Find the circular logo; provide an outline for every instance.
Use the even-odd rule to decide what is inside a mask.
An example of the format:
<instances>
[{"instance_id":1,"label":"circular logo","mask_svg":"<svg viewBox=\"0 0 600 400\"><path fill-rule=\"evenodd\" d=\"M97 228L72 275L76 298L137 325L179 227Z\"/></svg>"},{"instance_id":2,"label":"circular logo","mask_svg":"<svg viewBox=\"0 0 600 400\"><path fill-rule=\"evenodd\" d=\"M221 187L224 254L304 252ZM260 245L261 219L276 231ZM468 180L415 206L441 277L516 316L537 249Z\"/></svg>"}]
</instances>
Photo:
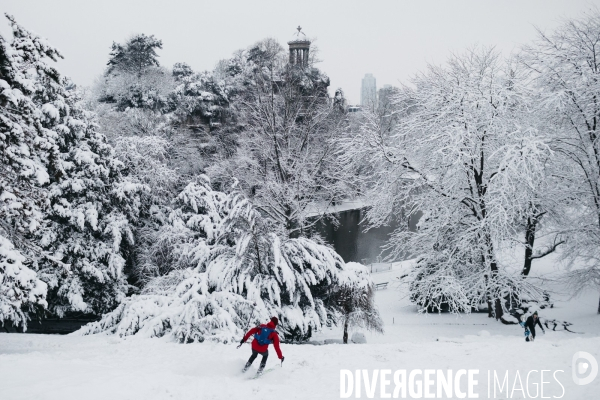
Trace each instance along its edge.
<instances>
[{"instance_id":1,"label":"circular logo","mask_svg":"<svg viewBox=\"0 0 600 400\"><path fill-rule=\"evenodd\" d=\"M572 362L572 377L574 382L578 385L586 385L592 382L596 377L598 373L598 365L597 361L594 356L587 352L579 351L573 355Z\"/></svg>"}]
</instances>

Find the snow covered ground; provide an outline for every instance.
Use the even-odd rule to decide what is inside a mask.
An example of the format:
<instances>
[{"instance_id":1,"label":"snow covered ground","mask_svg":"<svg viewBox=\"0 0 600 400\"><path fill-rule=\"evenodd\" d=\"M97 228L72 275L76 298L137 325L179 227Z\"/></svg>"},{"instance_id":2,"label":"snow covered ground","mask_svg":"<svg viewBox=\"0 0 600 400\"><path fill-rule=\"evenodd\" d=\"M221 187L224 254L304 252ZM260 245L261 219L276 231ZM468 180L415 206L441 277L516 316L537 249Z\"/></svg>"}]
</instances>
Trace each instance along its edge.
<instances>
[{"instance_id":1,"label":"snow covered ground","mask_svg":"<svg viewBox=\"0 0 600 400\"><path fill-rule=\"evenodd\" d=\"M541 317L563 319L574 323L573 330L581 333L548 332L533 343L524 342L522 329L517 326L506 326L491 320L483 313L459 316L447 314L421 315L391 283L387 290L378 291L376 297L387 331L382 335L367 334L368 344L294 345L281 345L286 362L280 367L274 351L270 351L267 369L273 369L257 380L250 379L259 364L257 359L252 370L243 375L240 370L250 353L249 344L237 350L235 344L197 344L183 345L158 339L119 338L102 336L0 334L0 399L145 399L340 399L340 370L367 370L370 377L374 370L391 370L438 369L443 370L478 369L476 392L482 398L533 398L541 386L541 370L551 370L544 375L544 398L596 399L600 390L600 376L586 386L576 386L571 376L572 357L576 352L585 351L600 361L600 316L596 314L599 293L590 291L573 300L555 294L555 308L543 310ZM488 396L488 371L503 380L507 371L509 392L493 394L493 385ZM401 263L391 271L372 274L376 282L391 282L404 268ZM333 329L316 334L315 339L341 338L341 331ZM529 395L518 390L517 371L525 389L529 388ZM379 385L373 398L382 398ZM530 370L537 370L531 373L528 385L525 377ZM362 398L367 398L363 381ZM393 393L393 381L387 392ZM466 392L466 379L461 386Z\"/></svg>"}]
</instances>

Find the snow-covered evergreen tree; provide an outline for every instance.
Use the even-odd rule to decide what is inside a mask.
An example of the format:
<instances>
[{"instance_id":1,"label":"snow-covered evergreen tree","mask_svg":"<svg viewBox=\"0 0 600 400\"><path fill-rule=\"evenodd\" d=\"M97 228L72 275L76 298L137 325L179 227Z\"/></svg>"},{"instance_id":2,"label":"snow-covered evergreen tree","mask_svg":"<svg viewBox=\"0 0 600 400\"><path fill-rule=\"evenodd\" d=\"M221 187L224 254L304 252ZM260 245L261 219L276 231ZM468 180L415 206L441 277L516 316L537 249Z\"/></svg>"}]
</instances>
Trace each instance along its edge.
<instances>
[{"instance_id":1,"label":"snow-covered evergreen tree","mask_svg":"<svg viewBox=\"0 0 600 400\"><path fill-rule=\"evenodd\" d=\"M132 37L123 45L113 42L107 69L106 74L125 72L140 75L150 68L159 66L158 57L155 49L162 49L162 41L156 38L152 35L148 36L144 34L139 34Z\"/></svg>"},{"instance_id":2,"label":"snow-covered evergreen tree","mask_svg":"<svg viewBox=\"0 0 600 400\"><path fill-rule=\"evenodd\" d=\"M25 325L27 318L23 308L33 304L45 305L45 284L37 279L34 272L29 269L36 260L43 258L50 262L56 262L31 239L37 232L44 219L44 212L49 203L47 186L53 177L62 173L63 169L58 155L57 132L47 129L43 122L54 115L54 108L39 102L37 98L44 84L52 91L60 87L58 72L47 64L47 60L57 60L61 55L43 39L30 33L17 24L12 16L6 15L12 28L13 39L9 41L0 36L0 265L0 292L0 320L11 319L14 323Z\"/></svg>"},{"instance_id":3,"label":"snow-covered evergreen tree","mask_svg":"<svg viewBox=\"0 0 600 400\"><path fill-rule=\"evenodd\" d=\"M284 335L290 338L310 336L310 332L322 328L332 316L334 310L328 308L327 301L331 288L341 283L340 277L346 272L345 264L339 255L329 247L303 237L289 239L286 228L279 222L264 217L244 199L236 196L232 200L232 209L223 221L223 233L219 237L206 262L206 268L210 281L215 283L217 289L238 293L255 302L261 315L278 315Z\"/></svg>"},{"instance_id":4,"label":"snow-covered evergreen tree","mask_svg":"<svg viewBox=\"0 0 600 400\"><path fill-rule=\"evenodd\" d=\"M57 259L71 266L66 270L61 270L47 262L40 264L40 277L48 283L50 310L60 315L67 311L81 311L99 313L112 309L129 292L125 267L134 241L133 224L138 218L140 203L139 194L143 189L141 182L133 182L122 177L123 164L115 158L113 149L99 132L93 115L80 107L77 91L65 79L59 89L43 94L45 108L53 110L52 117L43 123L59 134L57 139L63 170L50 184L50 207L48 211L47 222L40 236L40 245Z\"/></svg>"},{"instance_id":5,"label":"snow-covered evergreen tree","mask_svg":"<svg viewBox=\"0 0 600 400\"><path fill-rule=\"evenodd\" d=\"M330 248L305 238L290 239L284 233L285 229L271 220L263 218L244 196L236 193L228 194L212 190L209 179L203 176L196 182L190 183L175 200L169 222L156 233L154 246L146 253L146 270L149 277L141 295L135 295L101 320L84 328L83 333L111 332L126 335L145 332L151 336L174 335L181 340L202 341L208 339L227 341L237 338L247 323L255 323L275 314L280 318L282 332L289 338L295 335L306 336L340 316L337 306L330 302L332 288L340 286L372 285L369 277L359 274L356 269L346 268L342 259Z\"/></svg>"},{"instance_id":6,"label":"snow-covered evergreen tree","mask_svg":"<svg viewBox=\"0 0 600 400\"><path fill-rule=\"evenodd\" d=\"M25 240L26 236L38 229L42 216L41 209L47 206L47 193L42 187L50 181L50 173L60 172L62 168L57 156L56 133L43 127L42 121L55 110L48 107L40 107L34 98L40 90L40 80L44 79L49 85L59 86L57 71L46 64L47 59L56 60L60 55L57 50L51 47L42 39L31 34L18 25L12 17L7 15L13 31L13 40L8 42L0 36L0 135L0 167L3 171L0 175L0 223L5 234L15 241Z\"/></svg>"},{"instance_id":7,"label":"snow-covered evergreen tree","mask_svg":"<svg viewBox=\"0 0 600 400\"><path fill-rule=\"evenodd\" d=\"M98 81L95 89L97 98L102 102L113 104L120 112L130 108L138 108L155 111L161 111L168 107L168 95L174 88L174 80L170 72L159 65L156 49L162 49L162 41L151 35L138 34L132 37L123 45L117 43L113 43L107 68L103 78Z\"/></svg>"},{"instance_id":8,"label":"snow-covered evergreen tree","mask_svg":"<svg viewBox=\"0 0 600 400\"><path fill-rule=\"evenodd\" d=\"M100 312L110 309L129 291L124 270L128 242L133 245L133 229L131 224L137 216L139 184L123 180L121 173L123 166L114 156L103 135L99 134L92 114L83 110L77 103L79 99L75 86L47 64L47 59L54 60L61 55L42 39L28 32L9 17L13 30L13 41L9 44L2 38L2 141L0 145L2 192L2 235L13 243L14 249L3 240L3 245L13 253L19 251L31 258L30 263L49 288L48 302L51 311L60 315L69 310ZM26 263L19 257L9 258L22 268ZM35 287L46 286L38 283Z\"/></svg>"},{"instance_id":9,"label":"snow-covered evergreen tree","mask_svg":"<svg viewBox=\"0 0 600 400\"><path fill-rule=\"evenodd\" d=\"M343 325L343 343L347 343L349 330L353 328L361 328L379 333L383 333L383 322L375 305L374 292L374 286L366 267L357 263L351 262L346 264L346 271L342 276L342 282L332 287L329 295L327 301L328 306L335 310L337 315L332 319L334 323L339 323Z\"/></svg>"},{"instance_id":10,"label":"snow-covered evergreen tree","mask_svg":"<svg viewBox=\"0 0 600 400\"><path fill-rule=\"evenodd\" d=\"M225 80L217 81L212 73L208 72L198 73L193 73L192 69L187 69L179 64L175 64L173 74L177 80L178 85L171 95L171 100L175 107L174 113L182 120L194 121L194 117L199 120L209 124L220 123L222 120L223 114L229 102L229 93L233 88L228 86Z\"/></svg>"}]
</instances>

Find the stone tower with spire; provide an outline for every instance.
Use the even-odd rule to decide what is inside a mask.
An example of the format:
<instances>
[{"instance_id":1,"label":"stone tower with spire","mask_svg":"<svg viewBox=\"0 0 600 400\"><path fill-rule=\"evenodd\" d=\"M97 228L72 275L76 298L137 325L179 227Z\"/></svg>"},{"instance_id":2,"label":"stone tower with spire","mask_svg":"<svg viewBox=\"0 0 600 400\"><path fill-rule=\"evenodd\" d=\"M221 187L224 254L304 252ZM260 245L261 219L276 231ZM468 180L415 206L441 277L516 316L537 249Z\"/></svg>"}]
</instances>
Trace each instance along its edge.
<instances>
[{"instance_id":1,"label":"stone tower with spire","mask_svg":"<svg viewBox=\"0 0 600 400\"><path fill-rule=\"evenodd\" d=\"M302 31L302 27L298 26L297 31L291 41L288 42L289 48L289 64L294 65L306 67L308 64L310 46L311 42Z\"/></svg>"}]
</instances>

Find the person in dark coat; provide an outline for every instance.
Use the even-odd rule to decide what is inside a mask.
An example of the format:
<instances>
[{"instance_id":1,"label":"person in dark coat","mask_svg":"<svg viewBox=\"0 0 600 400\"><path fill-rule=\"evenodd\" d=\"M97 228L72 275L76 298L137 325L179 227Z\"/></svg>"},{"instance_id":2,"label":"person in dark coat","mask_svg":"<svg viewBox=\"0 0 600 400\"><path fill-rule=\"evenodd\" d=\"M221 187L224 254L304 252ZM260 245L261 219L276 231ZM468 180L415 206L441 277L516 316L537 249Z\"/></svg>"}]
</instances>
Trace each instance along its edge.
<instances>
[{"instance_id":1,"label":"person in dark coat","mask_svg":"<svg viewBox=\"0 0 600 400\"><path fill-rule=\"evenodd\" d=\"M265 367L268 356L268 348L269 344L273 344L274 347L279 359L283 361L284 357L282 355L279 345L279 337L275 329L278 323L278 318L273 316L268 324L263 324L248 331L240 343L240 347L252 335L254 335L254 339L252 342L252 354L241 372L246 372L260 353L262 357L261 362L256 375L261 375Z\"/></svg>"},{"instance_id":2,"label":"person in dark coat","mask_svg":"<svg viewBox=\"0 0 600 400\"><path fill-rule=\"evenodd\" d=\"M545 331L539 319L537 310L532 315L528 317L525 323L525 328L529 330L531 334L531 339L529 340L533 341L534 340L536 336L536 332L535 327L537 324L541 328L545 335ZM527 341L530 338L526 338Z\"/></svg>"}]
</instances>

